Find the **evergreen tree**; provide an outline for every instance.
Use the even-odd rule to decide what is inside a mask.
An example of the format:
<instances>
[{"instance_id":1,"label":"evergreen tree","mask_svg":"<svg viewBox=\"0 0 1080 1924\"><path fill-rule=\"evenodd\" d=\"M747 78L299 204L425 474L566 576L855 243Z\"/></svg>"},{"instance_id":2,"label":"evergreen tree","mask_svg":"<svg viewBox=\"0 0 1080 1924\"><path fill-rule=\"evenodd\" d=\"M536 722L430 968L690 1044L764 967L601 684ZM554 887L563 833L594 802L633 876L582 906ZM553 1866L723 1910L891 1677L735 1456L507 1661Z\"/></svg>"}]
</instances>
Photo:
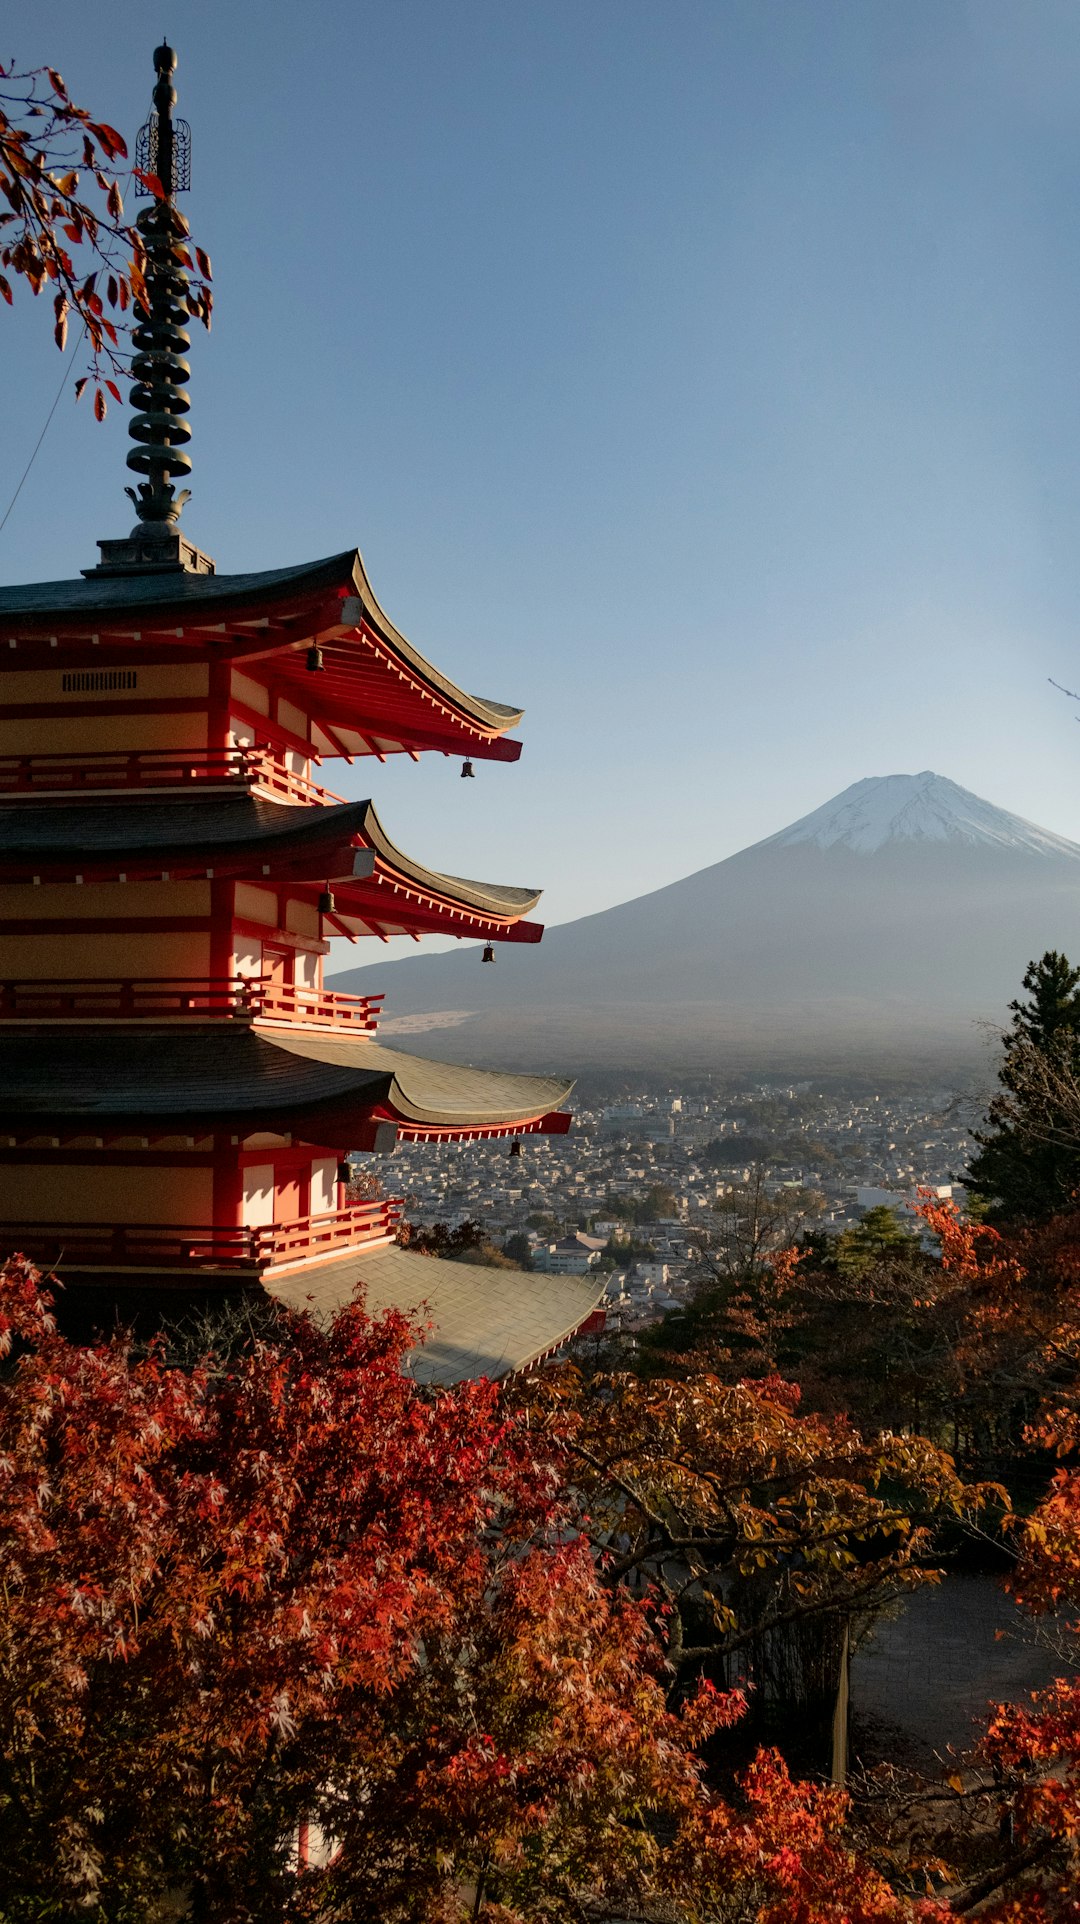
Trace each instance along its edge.
<instances>
[{"instance_id":1,"label":"evergreen tree","mask_svg":"<svg viewBox=\"0 0 1080 1924\"><path fill-rule=\"evenodd\" d=\"M859 1222L843 1232L837 1242L835 1255L836 1267L843 1276L860 1276L873 1267L876 1261L899 1250L907 1253L919 1246L918 1234L903 1223L892 1208L878 1205L867 1210Z\"/></svg>"},{"instance_id":2,"label":"evergreen tree","mask_svg":"<svg viewBox=\"0 0 1080 1924\"><path fill-rule=\"evenodd\" d=\"M1080 1080L1080 972L1058 951L1049 951L1029 965L1022 981L1030 999L1011 1002L1012 1026L1002 1037L1005 1052L998 1076L1003 1092L990 1103L985 1133L975 1133L979 1147L964 1182L974 1198L985 1203L987 1216L1001 1220L1042 1219L1071 1203L1080 1191L1080 1148L1074 1119L1066 1113L1063 1094Z\"/></svg>"}]
</instances>

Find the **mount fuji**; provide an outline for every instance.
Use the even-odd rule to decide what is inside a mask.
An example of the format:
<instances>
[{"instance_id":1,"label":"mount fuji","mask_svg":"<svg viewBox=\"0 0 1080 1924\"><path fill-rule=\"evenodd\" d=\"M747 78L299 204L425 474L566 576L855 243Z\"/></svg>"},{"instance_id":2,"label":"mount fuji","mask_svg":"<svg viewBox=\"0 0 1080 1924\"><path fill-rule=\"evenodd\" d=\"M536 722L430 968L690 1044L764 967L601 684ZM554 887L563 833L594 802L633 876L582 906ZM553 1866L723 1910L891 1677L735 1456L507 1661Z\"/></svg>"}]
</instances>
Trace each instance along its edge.
<instances>
[{"instance_id":1,"label":"mount fuji","mask_svg":"<svg viewBox=\"0 0 1080 1924\"><path fill-rule=\"evenodd\" d=\"M475 950L411 959L337 976L332 988L387 992L386 1033L405 1046L414 1033L425 1052L503 1063L589 1068L844 1070L853 1067L958 1068L986 1052L982 1022L1002 1023L1029 959L1052 947L1080 960L1080 845L996 807L940 775L926 772L864 779L787 828L711 867L617 907L549 930L541 946L503 948L498 969L480 969Z\"/></svg>"}]
</instances>

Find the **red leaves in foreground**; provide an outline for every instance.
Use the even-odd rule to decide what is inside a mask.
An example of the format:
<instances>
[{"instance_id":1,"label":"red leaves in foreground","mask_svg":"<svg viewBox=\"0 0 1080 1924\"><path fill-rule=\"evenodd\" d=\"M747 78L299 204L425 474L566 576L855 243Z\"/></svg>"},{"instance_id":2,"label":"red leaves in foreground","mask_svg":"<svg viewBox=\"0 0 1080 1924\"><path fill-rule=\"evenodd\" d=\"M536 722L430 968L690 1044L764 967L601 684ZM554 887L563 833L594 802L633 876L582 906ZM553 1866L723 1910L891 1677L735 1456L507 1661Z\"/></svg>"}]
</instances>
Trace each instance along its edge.
<instances>
[{"instance_id":1,"label":"red leaves in foreground","mask_svg":"<svg viewBox=\"0 0 1080 1924\"><path fill-rule=\"evenodd\" d=\"M76 385L76 398L93 381L95 419L105 419L105 388L117 392L105 375L125 372L120 335L131 323L114 324L105 314L105 302L121 317L132 303L147 306L146 257L143 235L124 219L123 190L132 176L157 199L164 196L159 179L127 165L127 148L118 131L73 103L57 70L48 67L22 73L0 63L0 269L7 269L36 295L51 290L54 298L54 340L62 352L67 344L69 315L82 329L88 345L90 373ZM187 293L187 311L209 328L213 307L210 260L202 248L194 249L199 273ZM83 173L103 197L105 206L87 199L80 183ZM0 298L13 305L13 282L0 271ZM105 271L105 301L95 290L97 275ZM80 268L71 249L85 249ZM186 247L176 251L191 266Z\"/></svg>"},{"instance_id":2,"label":"red leaves in foreground","mask_svg":"<svg viewBox=\"0 0 1080 1924\"><path fill-rule=\"evenodd\" d=\"M1059 1619L1064 1676L1023 1704L996 1705L982 1750L1011 1813L1018 1873L1029 1888L980 1913L997 1924L1024 1924L1080 1918L1080 1684L1068 1640L1080 1634L1080 1472L1070 1465L1057 1470L1043 1499L1031 1514L1010 1519L1020 1554L1008 1586L1017 1601L1036 1616ZM1080 1212L1069 1211L1009 1235L962 1218L953 1206L928 1205L920 1210L939 1238L945 1276L968 1290L967 1343L960 1356L969 1367L986 1369L988 1359L1001 1386L1023 1390L1038 1414L1027 1430L1028 1443L1074 1459L1080 1440Z\"/></svg>"},{"instance_id":3,"label":"red leaves in foreground","mask_svg":"<svg viewBox=\"0 0 1080 1924\"><path fill-rule=\"evenodd\" d=\"M557 1460L483 1383L428 1396L401 1371L416 1333L405 1318L346 1309L327 1333L298 1318L233 1362L184 1371L123 1342L78 1349L56 1333L36 1274L19 1259L0 1274L0 1485L0 1853L4 1916L79 1914L109 1924L142 1921L168 1890L185 1890L201 1915L243 1920L563 1918L664 1892L681 1916L832 1923L917 1917L842 1846L843 1797L791 1784L776 1757L759 1756L737 1809L703 1790L693 1746L740 1714L740 1698L704 1689L680 1716L667 1709L665 1668L644 1607L603 1585L559 1483ZM301 1870L296 1843L301 1829L336 1840L327 1862Z\"/></svg>"}]
</instances>

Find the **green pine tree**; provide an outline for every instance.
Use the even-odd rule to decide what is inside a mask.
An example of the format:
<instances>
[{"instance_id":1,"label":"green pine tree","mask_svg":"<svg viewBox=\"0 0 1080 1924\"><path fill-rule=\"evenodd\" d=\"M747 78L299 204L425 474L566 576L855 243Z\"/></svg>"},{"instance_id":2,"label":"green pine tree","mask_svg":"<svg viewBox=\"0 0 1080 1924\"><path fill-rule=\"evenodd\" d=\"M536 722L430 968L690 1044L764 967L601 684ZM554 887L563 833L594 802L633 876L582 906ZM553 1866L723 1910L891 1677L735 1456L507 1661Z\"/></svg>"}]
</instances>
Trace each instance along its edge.
<instances>
[{"instance_id":1,"label":"green pine tree","mask_svg":"<svg viewBox=\"0 0 1080 1924\"><path fill-rule=\"evenodd\" d=\"M1080 1079L1080 969L1074 968L1063 954L1051 950L1029 965L1022 981L1030 999L1011 1002L1012 1026L1002 1037L1005 1054L997 1076L1004 1091L989 1104L986 1131L975 1135L979 1148L971 1163L964 1183L989 1220L1041 1220L1073 1202L1080 1191L1080 1155L1074 1119L1066 1127L1064 1115L1055 1115L1054 1085L1061 1082L1061 1071ZM1041 1060L1050 1072L1045 1078L1031 1073Z\"/></svg>"},{"instance_id":2,"label":"green pine tree","mask_svg":"<svg viewBox=\"0 0 1080 1924\"><path fill-rule=\"evenodd\" d=\"M841 1274L849 1277L862 1275L883 1258L897 1251L911 1252L919 1247L918 1232L903 1224L894 1209L882 1204L867 1210L858 1223L847 1229L840 1235L836 1247L836 1266Z\"/></svg>"}]
</instances>

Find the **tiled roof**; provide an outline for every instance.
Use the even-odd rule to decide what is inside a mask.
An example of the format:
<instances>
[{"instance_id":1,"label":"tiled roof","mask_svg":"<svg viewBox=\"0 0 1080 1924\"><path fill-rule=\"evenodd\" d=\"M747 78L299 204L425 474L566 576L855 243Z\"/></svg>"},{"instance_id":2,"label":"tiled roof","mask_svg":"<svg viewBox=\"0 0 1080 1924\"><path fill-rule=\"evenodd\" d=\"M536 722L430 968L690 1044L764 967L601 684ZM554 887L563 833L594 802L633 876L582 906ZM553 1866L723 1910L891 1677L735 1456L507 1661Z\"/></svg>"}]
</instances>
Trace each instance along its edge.
<instances>
[{"instance_id":1,"label":"tiled roof","mask_svg":"<svg viewBox=\"0 0 1080 1924\"><path fill-rule=\"evenodd\" d=\"M273 570L229 575L208 575L184 573L77 578L0 587L0 618L96 615L139 612L162 616L175 609L205 613L207 620L254 599L320 589L334 590L351 574L356 551L347 551L317 562Z\"/></svg>"},{"instance_id":2,"label":"tiled roof","mask_svg":"<svg viewBox=\"0 0 1080 1924\"><path fill-rule=\"evenodd\" d=\"M0 1135L33 1120L71 1123L126 1119L199 1123L203 1129L231 1122L273 1128L275 1117L308 1113L315 1127L320 1107L346 1108L355 1103L358 1118L382 1106L401 1119L436 1128L476 1129L524 1120L559 1109L574 1085L565 1079L511 1074L442 1063L379 1046L365 1037L306 1032L267 1035L226 1021L185 1030L155 1030L149 1025L89 1033L50 1030L0 1034Z\"/></svg>"},{"instance_id":3,"label":"tiled roof","mask_svg":"<svg viewBox=\"0 0 1080 1924\"><path fill-rule=\"evenodd\" d=\"M196 860L200 870L249 850L260 867L266 860L301 858L306 848L335 842L346 849L356 836L391 870L435 894L496 917L523 917L537 902L541 891L480 882L432 871L400 851L386 833L370 799L327 806L291 805L240 794L233 797L167 800L56 802L35 806L22 803L0 806L0 867L9 868L61 865L91 869L106 859L135 868L140 857L151 855L166 868ZM347 859L344 866L320 869L322 875L341 880L353 871Z\"/></svg>"},{"instance_id":4,"label":"tiled roof","mask_svg":"<svg viewBox=\"0 0 1080 1924\"><path fill-rule=\"evenodd\" d=\"M366 1254L355 1250L346 1257L270 1282L269 1293L291 1307L328 1317L362 1288L367 1308L374 1314L388 1307L421 1312L421 1322L432 1325L425 1343L410 1353L408 1371L418 1383L441 1384L502 1376L524 1368L568 1339L603 1298L603 1283L588 1277L527 1274L428 1257L392 1245Z\"/></svg>"},{"instance_id":5,"label":"tiled roof","mask_svg":"<svg viewBox=\"0 0 1080 1924\"><path fill-rule=\"evenodd\" d=\"M354 549L307 564L262 572L230 575L167 574L96 577L0 587L0 634L41 635L53 629L75 636L82 630L129 627L133 619L139 622L143 641L183 624L227 624L230 617L270 617L286 603L294 608L341 594L360 597L365 619L406 669L482 727L500 734L521 721L521 709L466 693L432 664L399 632L379 605L359 552Z\"/></svg>"}]
</instances>

